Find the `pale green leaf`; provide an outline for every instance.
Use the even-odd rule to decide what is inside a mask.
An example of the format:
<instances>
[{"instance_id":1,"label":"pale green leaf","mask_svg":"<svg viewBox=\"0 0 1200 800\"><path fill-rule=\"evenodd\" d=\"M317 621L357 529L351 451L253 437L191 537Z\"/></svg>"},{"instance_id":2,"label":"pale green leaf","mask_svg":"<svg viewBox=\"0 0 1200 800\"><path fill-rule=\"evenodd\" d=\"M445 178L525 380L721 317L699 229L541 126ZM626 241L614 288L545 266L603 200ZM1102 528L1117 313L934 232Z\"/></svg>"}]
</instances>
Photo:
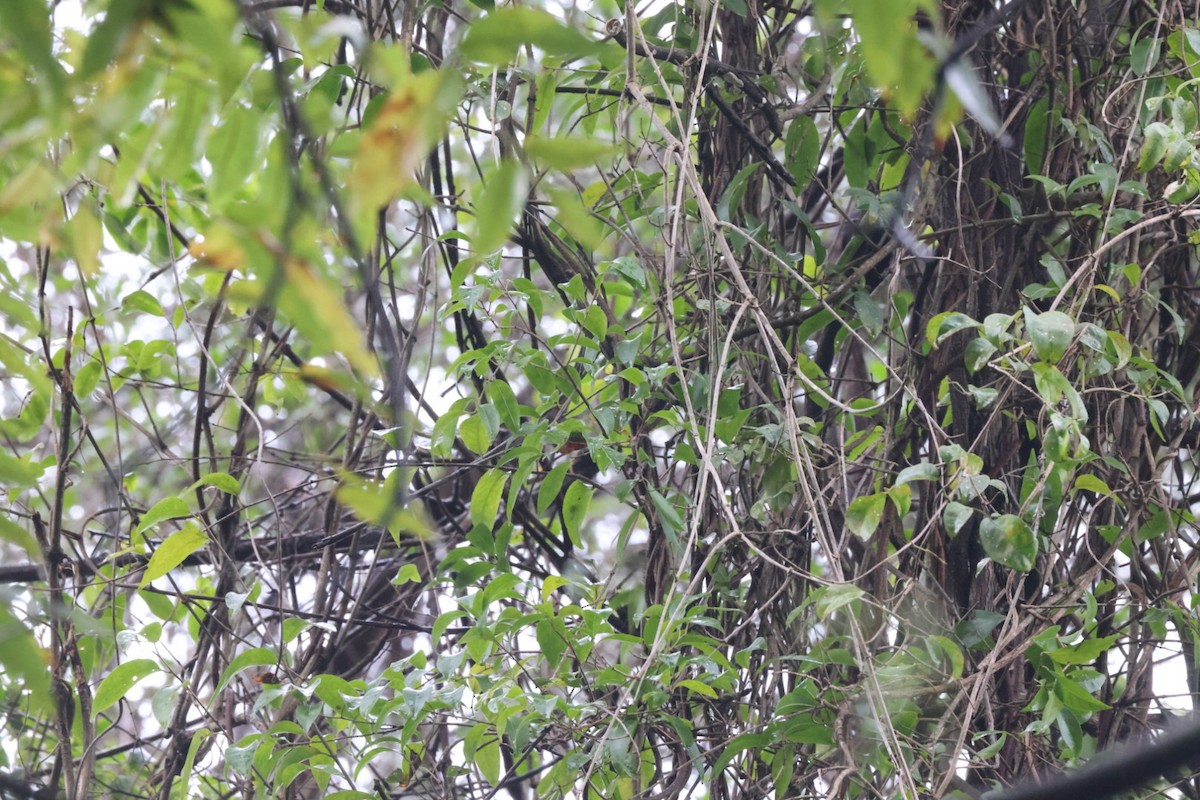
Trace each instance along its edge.
<instances>
[{"instance_id":1,"label":"pale green leaf","mask_svg":"<svg viewBox=\"0 0 1200 800\"><path fill-rule=\"evenodd\" d=\"M150 675L160 671L159 662L144 658L126 661L118 665L104 677L96 691L93 700L93 713L98 714L124 698L130 689L139 682Z\"/></svg>"},{"instance_id":2,"label":"pale green leaf","mask_svg":"<svg viewBox=\"0 0 1200 800\"><path fill-rule=\"evenodd\" d=\"M156 548L150 558L138 588L144 588L154 580L166 574L179 565L191 555L208 543L208 538L204 531L193 522L189 522L179 531L171 535Z\"/></svg>"},{"instance_id":3,"label":"pale green leaf","mask_svg":"<svg viewBox=\"0 0 1200 800\"><path fill-rule=\"evenodd\" d=\"M567 533L576 548L582 549L581 526L589 508L594 491L592 487L581 481L576 481L569 486L565 492L562 510L563 518Z\"/></svg>"},{"instance_id":4,"label":"pale green leaf","mask_svg":"<svg viewBox=\"0 0 1200 800\"><path fill-rule=\"evenodd\" d=\"M496 521L505 486L509 478L509 473L501 469L493 468L485 473L478 482L472 494L470 506L470 520L475 525L481 525L491 530Z\"/></svg>"},{"instance_id":5,"label":"pale green leaf","mask_svg":"<svg viewBox=\"0 0 1200 800\"><path fill-rule=\"evenodd\" d=\"M511 232L515 219L525 206L528 192L528 180L523 166L515 160L505 160L490 174L475 207L475 234L473 238L474 251L479 255L487 255L502 246Z\"/></svg>"},{"instance_id":6,"label":"pale green leaf","mask_svg":"<svg viewBox=\"0 0 1200 800\"><path fill-rule=\"evenodd\" d=\"M218 694L223 691L232 679L241 672L252 667L261 666L269 666L274 667L278 662L278 657L274 651L264 647L258 647L246 651L240 654L231 661L225 670L216 688Z\"/></svg>"},{"instance_id":7,"label":"pale green leaf","mask_svg":"<svg viewBox=\"0 0 1200 800\"><path fill-rule=\"evenodd\" d=\"M138 534L145 532L162 521L187 517L191 515L191 511L187 503L181 497L173 496L159 501L140 517L140 522L133 533Z\"/></svg>"}]
</instances>

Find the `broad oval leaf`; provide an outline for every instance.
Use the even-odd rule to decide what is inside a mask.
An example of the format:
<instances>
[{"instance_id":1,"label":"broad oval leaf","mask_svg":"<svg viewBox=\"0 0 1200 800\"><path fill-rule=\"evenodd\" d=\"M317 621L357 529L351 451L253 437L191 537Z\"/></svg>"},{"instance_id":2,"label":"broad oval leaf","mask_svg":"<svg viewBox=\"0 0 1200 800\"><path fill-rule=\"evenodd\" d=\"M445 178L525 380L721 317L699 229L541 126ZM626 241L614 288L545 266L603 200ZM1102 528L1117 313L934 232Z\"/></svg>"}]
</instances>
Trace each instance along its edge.
<instances>
[{"instance_id":1,"label":"broad oval leaf","mask_svg":"<svg viewBox=\"0 0 1200 800\"><path fill-rule=\"evenodd\" d=\"M1026 316L1030 340L1035 352L1040 359L1050 363L1056 363L1063 357L1075 334L1075 321L1063 312L1053 311L1036 314L1027 311Z\"/></svg>"},{"instance_id":2,"label":"broad oval leaf","mask_svg":"<svg viewBox=\"0 0 1200 800\"><path fill-rule=\"evenodd\" d=\"M983 520L980 525L980 540L986 553L992 560L1019 571L1026 572L1034 568L1038 551L1037 539L1030 527L1018 516L1009 514Z\"/></svg>"}]
</instances>

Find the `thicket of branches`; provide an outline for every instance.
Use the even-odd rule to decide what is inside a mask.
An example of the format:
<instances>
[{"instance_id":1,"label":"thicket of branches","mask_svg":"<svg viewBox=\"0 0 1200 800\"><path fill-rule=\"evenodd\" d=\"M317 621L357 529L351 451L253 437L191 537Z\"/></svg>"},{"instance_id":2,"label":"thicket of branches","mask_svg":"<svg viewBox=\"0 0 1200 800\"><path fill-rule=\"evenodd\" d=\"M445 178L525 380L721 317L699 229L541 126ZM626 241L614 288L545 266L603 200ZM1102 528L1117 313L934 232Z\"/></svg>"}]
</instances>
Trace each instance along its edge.
<instances>
[{"instance_id":1,"label":"thicket of branches","mask_svg":"<svg viewBox=\"0 0 1200 800\"><path fill-rule=\"evenodd\" d=\"M914 0L655 2L639 7L357 0L89 0L77 6L5 0L0 7L0 483L5 499L0 617L0 797L639 798L962 797L1076 764L1118 741L1152 732L1197 692L1195 476L1200 157L1195 148L1200 42L1195 10L1180 3ZM1182 796L1200 797L1200 781L1174 781Z\"/></svg>"}]
</instances>

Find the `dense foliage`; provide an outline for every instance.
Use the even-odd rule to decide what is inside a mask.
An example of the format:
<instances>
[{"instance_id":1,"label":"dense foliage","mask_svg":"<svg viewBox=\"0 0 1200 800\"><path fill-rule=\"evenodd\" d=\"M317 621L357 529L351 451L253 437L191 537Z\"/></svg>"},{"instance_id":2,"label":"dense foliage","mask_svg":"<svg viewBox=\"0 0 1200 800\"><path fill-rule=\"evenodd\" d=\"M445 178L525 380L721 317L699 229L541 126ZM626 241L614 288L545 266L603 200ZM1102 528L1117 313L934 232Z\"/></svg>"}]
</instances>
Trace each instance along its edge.
<instances>
[{"instance_id":1,"label":"dense foliage","mask_svg":"<svg viewBox=\"0 0 1200 800\"><path fill-rule=\"evenodd\" d=\"M1200 565L1195 384L1200 370L1200 156L1197 145L1200 24L1180 3L965 0L664 0L643 5L370 0L3 0L0 4L0 409L0 797L607 798L615 800L962 797L1083 761L1112 743L1153 730L1200 691L1193 593Z\"/></svg>"}]
</instances>

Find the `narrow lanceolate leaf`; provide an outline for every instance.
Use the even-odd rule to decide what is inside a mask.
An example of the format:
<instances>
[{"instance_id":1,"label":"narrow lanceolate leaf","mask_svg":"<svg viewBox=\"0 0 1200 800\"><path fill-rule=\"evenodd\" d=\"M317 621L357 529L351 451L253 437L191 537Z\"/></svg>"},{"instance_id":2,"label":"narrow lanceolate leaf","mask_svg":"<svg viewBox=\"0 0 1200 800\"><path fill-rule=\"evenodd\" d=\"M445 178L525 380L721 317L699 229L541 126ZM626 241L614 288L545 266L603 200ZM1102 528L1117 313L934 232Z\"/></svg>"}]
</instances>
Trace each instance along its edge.
<instances>
[{"instance_id":1,"label":"narrow lanceolate leaf","mask_svg":"<svg viewBox=\"0 0 1200 800\"><path fill-rule=\"evenodd\" d=\"M166 574L179 565L191 555L208 543L208 537L197 524L189 522L183 529L171 535L156 548L150 559L144 574L139 584L139 588L143 588L156 579Z\"/></svg>"},{"instance_id":2,"label":"narrow lanceolate leaf","mask_svg":"<svg viewBox=\"0 0 1200 800\"><path fill-rule=\"evenodd\" d=\"M278 661L278 657L274 650L263 647L258 647L246 651L240 654L231 661L223 673L216 690L219 694L237 674L252 667L261 666L275 666Z\"/></svg>"},{"instance_id":3,"label":"narrow lanceolate leaf","mask_svg":"<svg viewBox=\"0 0 1200 800\"><path fill-rule=\"evenodd\" d=\"M113 669L102 681L96 691L93 702L93 712L98 714L124 698L130 689L139 682L160 669L158 662L145 658L126 661Z\"/></svg>"},{"instance_id":4,"label":"narrow lanceolate leaf","mask_svg":"<svg viewBox=\"0 0 1200 800\"><path fill-rule=\"evenodd\" d=\"M135 534L147 531L155 525L165 520L182 518L190 516L191 511L185 500L179 497L168 497L158 502L147 511L141 518L138 526L135 530Z\"/></svg>"},{"instance_id":5,"label":"narrow lanceolate leaf","mask_svg":"<svg viewBox=\"0 0 1200 800\"><path fill-rule=\"evenodd\" d=\"M474 247L477 255L487 255L503 245L512 229L516 217L524 207L528 191L528 181L524 168L519 162L509 160L504 162L492 173L483 189L476 206L476 233L474 239Z\"/></svg>"},{"instance_id":6,"label":"narrow lanceolate leaf","mask_svg":"<svg viewBox=\"0 0 1200 800\"><path fill-rule=\"evenodd\" d=\"M582 548L581 529L582 523L587 513L594 491L592 487L580 481L576 481L569 486L565 493L562 512L568 535L576 548Z\"/></svg>"},{"instance_id":7,"label":"narrow lanceolate leaf","mask_svg":"<svg viewBox=\"0 0 1200 800\"><path fill-rule=\"evenodd\" d=\"M470 519L474 525L484 525L490 529L495 522L506 483L509 476L507 472L499 469L493 469L485 473L476 486L472 494L470 509Z\"/></svg>"}]
</instances>

